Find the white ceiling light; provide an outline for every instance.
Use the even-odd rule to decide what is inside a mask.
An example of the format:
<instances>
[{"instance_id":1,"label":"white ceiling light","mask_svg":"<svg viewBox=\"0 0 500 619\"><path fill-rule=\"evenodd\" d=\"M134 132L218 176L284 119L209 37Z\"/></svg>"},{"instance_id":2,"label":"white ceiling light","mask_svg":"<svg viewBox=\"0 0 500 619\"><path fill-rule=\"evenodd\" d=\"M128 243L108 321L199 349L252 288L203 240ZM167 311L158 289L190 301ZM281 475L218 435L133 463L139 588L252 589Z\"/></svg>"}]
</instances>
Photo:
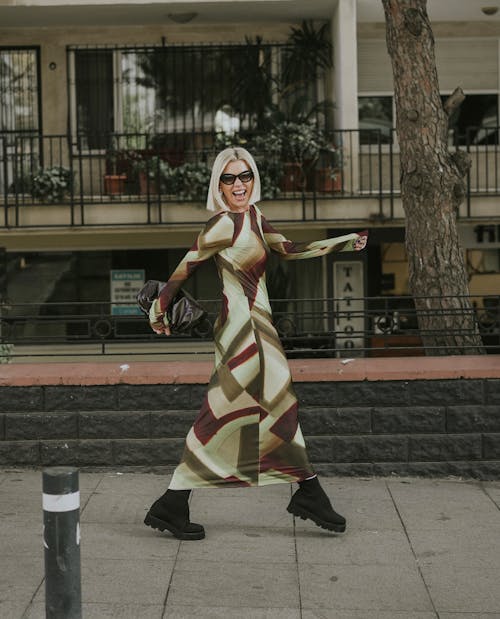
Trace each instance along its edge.
<instances>
[{"instance_id":1,"label":"white ceiling light","mask_svg":"<svg viewBox=\"0 0 500 619\"><path fill-rule=\"evenodd\" d=\"M483 13L484 14L488 16L492 16L496 14L498 11L499 10L497 6L484 6L486 7L482 7L481 10Z\"/></svg>"}]
</instances>

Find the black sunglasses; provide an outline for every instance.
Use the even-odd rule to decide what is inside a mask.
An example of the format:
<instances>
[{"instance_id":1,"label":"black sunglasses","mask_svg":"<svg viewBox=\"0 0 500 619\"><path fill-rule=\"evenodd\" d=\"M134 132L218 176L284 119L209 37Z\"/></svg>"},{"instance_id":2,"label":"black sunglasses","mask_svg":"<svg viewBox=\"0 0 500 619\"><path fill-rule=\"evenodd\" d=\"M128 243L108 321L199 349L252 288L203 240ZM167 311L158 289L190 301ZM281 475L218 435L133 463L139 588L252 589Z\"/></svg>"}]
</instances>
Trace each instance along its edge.
<instances>
[{"instance_id":1,"label":"black sunglasses","mask_svg":"<svg viewBox=\"0 0 500 619\"><path fill-rule=\"evenodd\" d=\"M228 173L225 173L220 176L220 180L223 184L228 185L233 185L238 177L241 182L246 183L250 181L254 178L254 174L251 170L247 170L237 175L232 174Z\"/></svg>"}]
</instances>

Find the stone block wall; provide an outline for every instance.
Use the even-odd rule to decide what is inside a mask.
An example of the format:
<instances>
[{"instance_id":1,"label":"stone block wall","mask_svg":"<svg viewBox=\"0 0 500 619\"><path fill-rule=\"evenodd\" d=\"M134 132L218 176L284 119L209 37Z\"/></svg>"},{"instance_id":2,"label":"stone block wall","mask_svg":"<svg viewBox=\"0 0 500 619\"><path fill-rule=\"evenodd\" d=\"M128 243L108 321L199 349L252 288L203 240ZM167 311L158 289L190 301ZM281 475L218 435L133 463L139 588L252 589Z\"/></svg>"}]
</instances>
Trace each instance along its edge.
<instances>
[{"instance_id":1,"label":"stone block wall","mask_svg":"<svg viewBox=\"0 0 500 619\"><path fill-rule=\"evenodd\" d=\"M500 477L500 379L464 379L298 382L295 386L300 404L300 420L312 462L318 471L327 474L360 475L452 475L490 479ZM152 470L175 465L181 456L185 436L195 417L206 389L205 384L116 384L75 386L64 385L4 386L0 388L0 465L30 466L71 465L82 467L134 467Z\"/></svg>"}]
</instances>

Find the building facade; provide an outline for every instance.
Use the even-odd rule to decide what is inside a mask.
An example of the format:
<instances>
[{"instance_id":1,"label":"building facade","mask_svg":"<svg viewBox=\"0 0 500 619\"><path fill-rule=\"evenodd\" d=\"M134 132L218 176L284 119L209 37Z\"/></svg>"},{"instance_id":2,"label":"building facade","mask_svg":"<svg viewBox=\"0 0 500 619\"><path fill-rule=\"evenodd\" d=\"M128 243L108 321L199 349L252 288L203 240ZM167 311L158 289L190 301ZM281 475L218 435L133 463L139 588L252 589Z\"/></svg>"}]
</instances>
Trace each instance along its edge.
<instances>
[{"instance_id":1,"label":"building facade","mask_svg":"<svg viewBox=\"0 0 500 619\"><path fill-rule=\"evenodd\" d=\"M408 294L391 65L386 51L382 3L369 0L302 0L218 2L73 2L34 0L0 5L0 249L5 278L3 295L15 304L122 302L112 277L135 279L166 278L207 218L204 203L209 166L219 148L232 143L246 144L257 157L265 178L265 199L260 204L268 219L293 239L307 240L369 228L370 244L363 256L338 263L332 258L289 265L272 261L267 278L272 299L297 298L303 317L315 299L338 297L388 297ZM468 97L450 124L450 148L468 149L473 159L467 194L458 217L470 278L471 293L479 297L500 294L500 175L499 149L500 13L482 11L478 1L428 0L428 8L435 37L438 72L443 99L460 85ZM209 264L189 284L199 298L214 298L216 273ZM303 331L315 320L304 317ZM354 335L348 346L357 346Z\"/></svg>"}]
</instances>

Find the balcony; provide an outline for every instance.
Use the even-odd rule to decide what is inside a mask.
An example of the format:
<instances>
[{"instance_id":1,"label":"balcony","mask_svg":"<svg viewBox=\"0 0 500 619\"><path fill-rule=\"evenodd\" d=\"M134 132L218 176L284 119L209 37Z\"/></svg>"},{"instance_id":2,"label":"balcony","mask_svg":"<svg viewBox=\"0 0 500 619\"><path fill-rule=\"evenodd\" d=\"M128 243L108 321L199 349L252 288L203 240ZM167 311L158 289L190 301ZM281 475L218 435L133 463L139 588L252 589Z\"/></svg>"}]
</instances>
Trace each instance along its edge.
<instances>
[{"instance_id":1,"label":"balcony","mask_svg":"<svg viewBox=\"0 0 500 619\"><path fill-rule=\"evenodd\" d=\"M191 225L206 221L204 205L211 164L216 154L224 145L219 135L207 133L125 134L109 136L102 140L109 148L89 151L86 140L79 136L26 133L0 133L0 229L110 226ZM337 130L323 133L324 142L331 145L329 153L320 153L312 160L305 157L288 160L280 153L269 156L262 145L264 136L253 134L240 138L257 159L262 175L267 214L273 221L338 223L366 221L403 222L399 182L399 153L394 139L389 141L378 131ZM491 219L498 216L498 197L500 193L498 127L488 127L485 139L479 140L477 128L459 141L450 136L450 142L469 152L472 158L472 167L467 180L467 197L460 209L460 218Z\"/></svg>"}]
</instances>

